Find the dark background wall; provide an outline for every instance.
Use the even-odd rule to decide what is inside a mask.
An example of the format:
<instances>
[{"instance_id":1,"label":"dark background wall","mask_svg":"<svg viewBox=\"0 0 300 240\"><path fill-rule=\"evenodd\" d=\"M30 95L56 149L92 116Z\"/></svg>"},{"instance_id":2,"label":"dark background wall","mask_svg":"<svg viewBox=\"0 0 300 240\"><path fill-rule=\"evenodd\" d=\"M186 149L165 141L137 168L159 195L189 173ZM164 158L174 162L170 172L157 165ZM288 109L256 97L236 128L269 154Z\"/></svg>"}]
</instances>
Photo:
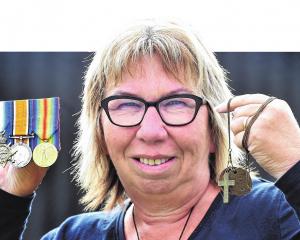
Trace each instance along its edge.
<instances>
[{"instance_id":1,"label":"dark background wall","mask_svg":"<svg viewBox=\"0 0 300 240\"><path fill-rule=\"evenodd\" d=\"M77 204L80 193L71 181L70 173L71 161L71 152L76 130L74 126L77 118L76 114L80 109L80 101L79 96L82 89L82 78L91 58L92 53L79 52L75 53L0 53L0 100L39 98L55 96L61 97L61 135L62 149L56 164L51 167L42 184L37 191L36 197L33 203L32 211L25 235L25 240L41 239L42 234L57 226L68 216L80 213L83 209ZM300 106L298 94L300 93L300 53L217 53L217 57L224 68L229 71L230 84L236 95L247 93L263 93L275 96L286 100L292 108L298 121L300 117ZM262 176L270 179L263 171Z\"/></svg>"}]
</instances>

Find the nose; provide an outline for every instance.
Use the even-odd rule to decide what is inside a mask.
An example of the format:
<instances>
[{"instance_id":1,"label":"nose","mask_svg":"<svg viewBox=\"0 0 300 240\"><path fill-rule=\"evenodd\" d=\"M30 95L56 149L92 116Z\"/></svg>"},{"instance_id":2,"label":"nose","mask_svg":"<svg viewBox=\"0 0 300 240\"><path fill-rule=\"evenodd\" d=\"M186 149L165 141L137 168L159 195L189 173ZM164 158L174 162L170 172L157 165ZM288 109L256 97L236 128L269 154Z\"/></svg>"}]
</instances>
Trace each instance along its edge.
<instances>
[{"instance_id":1,"label":"nose","mask_svg":"<svg viewBox=\"0 0 300 240\"><path fill-rule=\"evenodd\" d=\"M161 119L159 114L155 108L155 107L150 106L147 110L138 130L136 135L138 139L148 143L154 143L163 141L168 135L167 131L166 130L165 125Z\"/></svg>"}]
</instances>

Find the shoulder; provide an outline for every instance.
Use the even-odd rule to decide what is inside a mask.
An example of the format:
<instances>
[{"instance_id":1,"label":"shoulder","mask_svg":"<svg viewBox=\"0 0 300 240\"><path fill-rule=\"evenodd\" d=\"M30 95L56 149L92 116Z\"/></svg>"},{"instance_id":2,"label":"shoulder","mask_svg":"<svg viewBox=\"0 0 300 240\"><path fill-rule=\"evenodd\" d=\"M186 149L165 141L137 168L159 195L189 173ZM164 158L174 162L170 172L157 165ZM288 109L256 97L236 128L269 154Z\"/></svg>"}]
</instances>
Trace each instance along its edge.
<instances>
[{"instance_id":1,"label":"shoulder","mask_svg":"<svg viewBox=\"0 0 300 240\"><path fill-rule=\"evenodd\" d=\"M258 178L254 178L252 182L253 186L251 192L243 196L236 196L230 195L229 203L224 204L223 202L222 191L217 197L211 206L205 218L199 226L192 239L197 239L200 237L211 236L211 239L219 239L225 236L230 236L230 239L290 239L299 229L299 222L294 210L287 202L283 193L271 182Z\"/></svg>"},{"instance_id":2,"label":"shoulder","mask_svg":"<svg viewBox=\"0 0 300 240\"><path fill-rule=\"evenodd\" d=\"M100 239L113 239L109 236L114 236L116 233L116 229L120 220L123 211L125 206L121 207L118 207L111 211L103 211L99 212L85 213L69 217L58 227L54 229L45 235L43 239L90 239L95 239L96 235Z\"/></svg>"},{"instance_id":3,"label":"shoulder","mask_svg":"<svg viewBox=\"0 0 300 240\"><path fill-rule=\"evenodd\" d=\"M283 193L276 187L274 183L261 178L253 178L252 181L253 186L251 191L248 197L250 201L252 199L256 201L263 201L267 200L268 201L272 199L275 200L275 198L278 202L279 200L283 195Z\"/></svg>"},{"instance_id":4,"label":"shoulder","mask_svg":"<svg viewBox=\"0 0 300 240\"><path fill-rule=\"evenodd\" d=\"M257 213L275 216L280 204L284 198L284 194L274 184L274 183L261 178L252 178L252 188L251 192L246 195L238 197L232 196L233 202L239 206L241 205L244 210L249 210L252 216L255 213Z\"/></svg>"},{"instance_id":5,"label":"shoulder","mask_svg":"<svg viewBox=\"0 0 300 240\"><path fill-rule=\"evenodd\" d=\"M294 210L287 201L282 191L276 187L274 183L260 178L254 178L252 190L249 194L241 197L233 197L232 201L231 210L236 210L236 218L247 224L247 232L255 235L255 233L271 235L276 239L279 236L285 234L292 234L299 230L299 222L296 214Z\"/></svg>"}]
</instances>

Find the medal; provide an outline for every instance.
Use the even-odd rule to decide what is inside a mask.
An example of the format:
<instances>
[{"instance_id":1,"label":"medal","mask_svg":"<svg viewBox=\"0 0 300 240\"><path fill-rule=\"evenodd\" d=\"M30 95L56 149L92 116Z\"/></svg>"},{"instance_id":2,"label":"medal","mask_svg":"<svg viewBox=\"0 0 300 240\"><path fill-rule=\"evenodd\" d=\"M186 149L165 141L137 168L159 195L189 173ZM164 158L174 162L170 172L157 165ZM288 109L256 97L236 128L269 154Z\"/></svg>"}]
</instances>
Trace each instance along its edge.
<instances>
[{"instance_id":1,"label":"medal","mask_svg":"<svg viewBox=\"0 0 300 240\"><path fill-rule=\"evenodd\" d=\"M36 137L32 140L33 152L33 160L35 164L41 167L48 167L55 163L58 156L58 150L60 149L59 134L59 98L47 98L45 99L39 99L31 102L31 113L33 117L31 123L31 128L34 133Z\"/></svg>"},{"instance_id":2,"label":"medal","mask_svg":"<svg viewBox=\"0 0 300 240\"><path fill-rule=\"evenodd\" d=\"M16 167L19 168L25 167L30 161L32 157L32 152L29 146L26 144L22 142L18 142L11 147L11 151L13 152L13 155L11 159L12 164Z\"/></svg>"},{"instance_id":3,"label":"medal","mask_svg":"<svg viewBox=\"0 0 300 240\"><path fill-rule=\"evenodd\" d=\"M250 192L252 187L252 183L250 175L248 171L242 168L233 168L229 173L229 178L235 181L235 183L229 190L230 194L236 195L237 196L241 196L245 195Z\"/></svg>"},{"instance_id":4,"label":"medal","mask_svg":"<svg viewBox=\"0 0 300 240\"><path fill-rule=\"evenodd\" d=\"M10 159L12 155L9 147L5 144L1 144L0 147L0 166L4 167L8 160Z\"/></svg>"},{"instance_id":5,"label":"medal","mask_svg":"<svg viewBox=\"0 0 300 240\"><path fill-rule=\"evenodd\" d=\"M60 149L60 130L59 111L60 109L59 98L55 97L55 98L32 99L26 100L19 100L0 102L0 166L4 166L9 160L16 167L25 167L30 161L33 156L36 164L43 167L47 167L51 165L56 161L58 153ZM9 144L5 144L7 143L4 133L7 132L11 140ZM34 154L31 150L35 150ZM14 144L13 147L9 145Z\"/></svg>"},{"instance_id":6,"label":"medal","mask_svg":"<svg viewBox=\"0 0 300 240\"><path fill-rule=\"evenodd\" d=\"M33 160L38 166L43 167L48 167L52 165L56 160L58 155L58 152L56 148L53 144L47 142L43 142L36 146L33 152Z\"/></svg>"},{"instance_id":7,"label":"medal","mask_svg":"<svg viewBox=\"0 0 300 240\"><path fill-rule=\"evenodd\" d=\"M229 187L229 193L233 195L240 196L242 196L250 192L252 187L252 183L250 175L245 169L236 167L230 167L232 168L227 168L221 173L220 178L222 180L224 179L224 175L226 171L228 174L228 180L230 180L234 181L234 184L228 185Z\"/></svg>"},{"instance_id":8,"label":"medal","mask_svg":"<svg viewBox=\"0 0 300 240\"><path fill-rule=\"evenodd\" d=\"M7 161L9 161L13 155L13 152L12 154L10 146L6 144L7 139L5 137L5 131L2 131L0 137L0 166L4 167L6 165Z\"/></svg>"},{"instance_id":9,"label":"medal","mask_svg":"<svg viewBox=\"0 0 300 240\"><path fill-rule=\"evenodd\" d=\"M31 160L32 156L32 152L29 146L29 139L35 136L28 134L29 120L29 104L28 100L17 100L13 102L14 106L14 110L13 135L9 137L15 141L14 145L10 147L13 154L14 154L11 159L11 162L15 167L20 168L27 166Z\"/></svg>"}]
</instances>

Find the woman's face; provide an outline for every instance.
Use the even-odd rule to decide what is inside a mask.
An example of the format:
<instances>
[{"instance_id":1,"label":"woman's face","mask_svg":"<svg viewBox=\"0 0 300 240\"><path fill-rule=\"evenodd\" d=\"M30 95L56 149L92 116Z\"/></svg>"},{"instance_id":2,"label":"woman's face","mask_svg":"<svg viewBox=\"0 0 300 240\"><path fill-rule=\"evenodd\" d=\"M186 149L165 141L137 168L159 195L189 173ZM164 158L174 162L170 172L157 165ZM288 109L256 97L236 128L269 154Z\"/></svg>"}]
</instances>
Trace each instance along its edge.
<instances>
[{"instance_id":1,"label":"woman's face","mask_svg":"<svg viewBox=\"0 0 300 240\"><path fill-rule=\"evenodd\" d=\"M194 121L188 125L177 127L168 126L163 123L158 113L154 107L149 107L141 124L134 127L120 127L115 125L110 122L106 114L102 111L101 118L103 128L105 141L108 153L113 162L122 183L128 195L136 193L151 194L168 194L175 191L180 192L183 188L190 189L197 187L196 191L206 187L210 178L208 159L208 154L213 151L214 146L211 140L207 105L202 105ZM115 87L107 90L106 96L125 94L137 96L147 101L156 101L162 97L167 95L179 93L194 93L188 88L173 77L165 72L158 56L152 57L144 57L136 64L129 69L130 73L126 72L123 73L121 83ZM144 162L161 159L169 160L159 165L150 165L150 163L143 163L138 159L142 159Z\"/></svg>"}]
</instances>

